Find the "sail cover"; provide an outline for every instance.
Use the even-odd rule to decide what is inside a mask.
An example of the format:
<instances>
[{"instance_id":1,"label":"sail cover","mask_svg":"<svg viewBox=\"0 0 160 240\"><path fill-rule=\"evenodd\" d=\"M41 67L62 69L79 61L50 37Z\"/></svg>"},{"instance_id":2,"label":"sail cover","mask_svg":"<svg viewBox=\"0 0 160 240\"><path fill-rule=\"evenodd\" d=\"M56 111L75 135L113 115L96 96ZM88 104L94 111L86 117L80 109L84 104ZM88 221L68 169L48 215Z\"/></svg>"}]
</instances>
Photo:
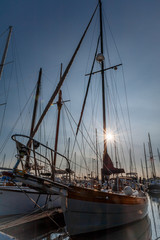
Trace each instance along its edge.
<instances>
[{"instance_id":1,"label":"sail cover","mask_svg":"<svg viewBox=\"0 0 160 240\"><path fill-rule=\"evenodd\" d=\"M122 173L126 172L124 170L124 169L119 168L115 168L113 165L113 163L110 157L106 151L106 154L104 155L103 164L103 168L102 170L104 175L108 175Z\"/></svg>"}]
</instances>

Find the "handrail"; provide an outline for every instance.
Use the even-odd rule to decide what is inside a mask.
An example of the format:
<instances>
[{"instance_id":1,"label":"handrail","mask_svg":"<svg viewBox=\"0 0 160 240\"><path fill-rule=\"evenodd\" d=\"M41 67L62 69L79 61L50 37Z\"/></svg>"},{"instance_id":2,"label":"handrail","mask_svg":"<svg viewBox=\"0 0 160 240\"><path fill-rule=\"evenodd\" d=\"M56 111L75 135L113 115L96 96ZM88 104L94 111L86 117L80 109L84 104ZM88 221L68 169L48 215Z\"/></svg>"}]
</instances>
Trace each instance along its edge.
<instances>
[{"instance_id":1,"label":"handrail","mask_svg":"<svg viewBox=\"0 0 160 240\"><path fill-rule=\"evenodd\" d=\"M52 166L52 165L49 159L42 154L36 151L34 150L36 149L29 148L27 145L26 147L27 143L26 144L26 145L22 143L18 140L15 138L20 137L28 139L34 143L38 144L38 146L41 146L48 150L52 153L52 152L56 152L56 154L60 156L61 157L62 157L67 161L68 165L69 173L70 171L70 163L68 158L62 154L56 151L42 143L26 135L20 134L15 134L11 136L12 140L16 142L17 146L18 144L20 145L26 149L27 150L35 153L41 157L42 157L46 160L48 161L50 167L55 169L55 166ZM43 162L44 161L38 160L39 161ZM59 169L58 167L57 169Z\"/></svg>"}]
</instances>

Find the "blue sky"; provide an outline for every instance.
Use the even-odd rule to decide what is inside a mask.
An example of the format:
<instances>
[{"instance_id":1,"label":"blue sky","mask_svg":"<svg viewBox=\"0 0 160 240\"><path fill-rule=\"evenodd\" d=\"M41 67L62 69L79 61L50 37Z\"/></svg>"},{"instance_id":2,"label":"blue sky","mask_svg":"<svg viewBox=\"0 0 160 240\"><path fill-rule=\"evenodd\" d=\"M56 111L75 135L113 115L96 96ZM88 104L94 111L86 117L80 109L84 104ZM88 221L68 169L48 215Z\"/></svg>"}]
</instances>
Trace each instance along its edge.
<instances>
[{"instance_id":1,"label":"blue sky","mask_svg":"<svg viewBox=\"0 0 160 240\"><path fill-rule=\"evenodd\" d=\"M19 105L23 106L36 83L39 67L43 67L45 82L50 90L43 97L44 106L58 81L61 61L65 68L88 22L97 3L97 0L66 0L1 0L0 17L0 34L11 24L13 27L13 32L14 44L16 44L16 55L18 55L17 74L19 74L18 81L19 85L24 85L24 89L20 94L22 99ZM137 163L143 156L143 141L147 144L148 140L147 135L150 131L155 155L157 155L156 149L160 147L160 88L159 69L160 49L159 45L160 41L160 34L159 30L160 20L160 2L156 0L136 0L132 1L124 0L102 0L104 11L104 21L107 18L119 52L122 61L126 84L131 123ZM71 90L78 86L82 85L80 81L76 82L76 75L73 69L68 76L66 86ZM83 56L90 46L86 41L82 53L76 61L81 60L81 67L83 64ZM10 102L16 102L14 94L17 88L16 84L13 83L10 98ZM113 64L118 64L120 60L114 53ZM8 113L15 115L14 119L16 119L16 112L12 106ZM11 127L13 120L9 118L8 129ZM78 97L79 104L82 104L82 98ZM69 103L74 111L75 110L73 104ZM68 98L67 91L64 96ZM13 58L8 54L8 59ZM76 67L76 73L80 70ZM70 79L73 74L74 80ZM73 95L78 93L73 91ZM157 163L159 158L156 158Z\"/></svg>"}]
</instances>

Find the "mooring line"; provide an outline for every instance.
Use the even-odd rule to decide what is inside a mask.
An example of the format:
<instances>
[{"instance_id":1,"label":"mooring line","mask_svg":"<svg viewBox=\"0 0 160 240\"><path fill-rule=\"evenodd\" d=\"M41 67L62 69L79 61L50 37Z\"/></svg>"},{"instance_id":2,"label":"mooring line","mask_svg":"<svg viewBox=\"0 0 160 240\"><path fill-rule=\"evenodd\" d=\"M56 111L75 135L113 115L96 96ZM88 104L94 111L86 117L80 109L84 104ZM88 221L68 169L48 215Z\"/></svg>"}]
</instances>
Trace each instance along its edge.
<instances>
[{"instance_id":1,"label":"mooring line","mask_svg":"<svg viewBox=\"0 0 160 240\"><path fill-rule=\"evenodd\" d=\"M61 229L60 225L51 217L46 213L44 209L40 206L30 197L28 195L21 187L16 184L17 183L12 180L13 183L27 196L40 210L45 213L48 218L49 216L49 219L55 223L57 227L59 227ZM56 197L55 201L57 199Z\"/></svg>"}]
</instances>

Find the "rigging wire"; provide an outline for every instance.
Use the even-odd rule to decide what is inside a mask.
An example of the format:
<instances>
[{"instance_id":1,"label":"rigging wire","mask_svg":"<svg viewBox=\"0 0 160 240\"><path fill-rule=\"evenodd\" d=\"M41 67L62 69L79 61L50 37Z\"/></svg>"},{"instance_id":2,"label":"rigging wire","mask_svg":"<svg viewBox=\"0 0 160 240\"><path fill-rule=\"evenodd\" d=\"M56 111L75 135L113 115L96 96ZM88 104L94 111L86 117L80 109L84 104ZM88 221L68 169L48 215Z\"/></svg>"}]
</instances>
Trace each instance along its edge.
<instances>
[{"instance_id":1,"label":"rigging wire","mask_svg":"<svg viewBox=\"0 0 160 240\"><path fill-rule=\"evenodd\" d=\"M120 143L122 148L123 148L121 143L119 131L120 127L122 129L121 131L121 135L122 135L125 142L126 146L128 150L129 153L129 148L127 143L128 143L127 141L124 133L123 130L120 119L119 118L118 110L116 104L113 100L114 98L110 96L112 95L108 93L109 97L110 100L109 100L112 104L114 109L114 113L116 118L116 125L118 121L119 127L119 129L117 124L116 126L116 130L117 134L116 135L118 136L119 140L118 142ZM119 103L122 116L122 117L124 124L126 132L127 132L127 127L126 125L124 116L121 103L119 96L119 94L117 88L117 87L114 88L116 89L116 95L118 98L118 103ZM110 92L109 88L110 89L109 87L108 87L108 92ZM114 80L115 83L117 81ZM116 83L115 84L115 86L116 86Z\"/></svg>"},{"instance_id":2,"label":"rigging wire","mask_svg":"<svg viewBox=\"0 0 160 240\"><path fill-rule=\"evenodd\" d=\"M127 130L127 124L126 126L124 115L122 110L121 103L117 89L116 85L116 81L111 81L112 91L113 93L112 94L118 97L118 102L120 105L122 115L124 122L124 124L126 127ZM130 134L130 138L128 134L128 139L132 139L128 141L129 143L130 141L130 147L131 145L133 150L134 150L133 145L132 133L131 130L130 117L128 113L129 113L128 102L126 90L126 85L125 88L125 95L127 106L127 112L129 124ZM121 63L122 62L120 56L117 46L115 42L115 40L111 31L109 23L108 23L108 19L106 17L109 28L109 30L110 30L113 41L116 48L116 50L120 59ZM115 110L116 118L117 119L116 122L118 122L117 116L118 116L117 111L116 102L117 101L113 102ZM110 57L109 55L108 48L108 44L106 47L107 51L109 64L111 65ZM123 82L124 80L124 75L123 77ZM119 129L116 126L117 130ZM113 84L115 84L115 87L114 86ZM113 75L110 76L113 77ZM128 143L127 142L127 141L124 142ZM106 31L105 34L106 36ZM115 90L113 89L115 88ZM127 146L127 144L125 145ZM111 73L112 75L112 72ZM125 137L124 138L125 140Z\"/></svg>"},{"instance_id":3,"label":"rigging wire","mask_svg":"<svg viewBox=\"0 0 160 240\"><path fill-rule=\"evenodd\" d=\"M3 73L4 90L5 100L4 108L3 112L2 117L0 128L0 135L2 134L2 130L4 125L5 118L7 106L9 95L11 85L11 81L13 74L13 64L11 69L10 72L8 87L7 88L6 81L4 73L6 72ZM12 45L11 43L12 47L12 51L13 49L13 40L11 41ZM12 57L14 60L13 54L13 50L12 53ZM5 31L6 32L8 29Z\"/></svg>"},{"instance_id":4,"label":"rigging wire","mask_svg":"<svg viewBox=\"0 0 160 240\"><path fill-rule=\"evenodd\" d=\"M80 148L75 134L70 120L69 117L69 115L77 127L77 124L73 117L69 111L65 104L64 104L66 112L69 122L70 125L75 138L76 138L76 140L77 144L82 156L83 157L82 153ZM87 140L85 136L83 136L89 146L93 151L96 155L96 148L95 150ZM86 160L83 158L86 166L87 166L86 169L87 170L89 171L89 169L87 165ZM111 174L112 172L105 164L105 168L106 167L108 171L110 171ZM74 141L74 146L72 147L75 147L75 143ZM99 154L100 158L101 160L101 157ZM81 134L83 134L82 131Z\"/></svg>"},{"instance_id":5,"label":"rigging wire","mask_svg":"<svg viewBox=\"0 0 160 240\"><path fill-rule=\"evenodd\" d=\"M17 46L16 38L15 33L13 30L12 37L12 55L14 56L14 60L16 68L16 75L18 75L17 71L19 71L19 73L21 81L18 82L22 82L23 85L24 95L26 102L28 97L27 91L28 93L26 86L25 87L25 82L22 69L20 56L18 47ZM17 79L18 81L18 78Z\"/></svg>"},{"instance_id":6,"label":"rigging wire","mask_svg":"<svg viewBox=\"0 0 160 240\"><path fill-rule=\"evenodd\" d=\"M131 143L133 154L133 158L136 172L137 172L135 160L135 155L133 143L133 136L132 132L131 123L129 109L128 100L127 93L126 82L124 72L123 65L122 65L123 81L125 93L126 102L127 108L127 112L129 124L130 135ZM111 34L111 36L113 40L118 56L120 60L121 63L122 61L117 45L115 39L111 30L109 22L107 17L104 11L104 16L106 19L107 25L108 23L109 30Z\"/></svg>"},{"instance_id":7,"label":"rigging wire","mask_svg":"<svg viewBox=\"0 0 160 240\"><path fill-rule=\"evenodd\" d=\"M12 70L11 69L9 80L10 78L7 91L6 92L6 88L5 91L5 101L6 105L5 103L4 108L1 122L0 131L0 136L2 134L2 130L4 125L5 118L7 106L9 95L11 85L11 81L13 72L13 67ZM4 78L4 73L3 76ZM3 87L5 88L5 86Z\"/></svg>"},{"instance_id":8,"label":"rigging wire","mask_svg":"<svg viewBox=\"0 0 160 240\"><path fill-rule=\"evenodd\" d=\"M22 110L19 115L12 127L10 131L7 136L3 142L1 147L0 150L0 154L1 154L6 144L13 133L14 130L18 122L27 106L29 101L30 101L31 98L33 94L34 90L33 89L26 103L22 109Z\"/></svg>"},{"instance_id":9,"label":"rigging wire","mask_svg":"<svg viewBox=\"0 0 160 240\"><path fill-rule=\"evenodd\" d=\"M8 27L5 31L0 34L0 38L1 37L7 32L8 32L9 28Z\"/></svg>"},{"instance_id":10,"label":"rigging wire","mask_svg":"<svg viewBox=\"0 0 160 240\"><path fill-rule=\"evenodd\" d=\"M22 102L20 100L19 87L19 83L18 85L19 79L17 70L19 65L19 69L21 74L21 79L23 82L23 78L20 63L19 59L18 52L16 45L15 36L13 31L11 41L11 47L12 51L11 51L14 64L13 63L11 71L10 76L11 74L10 79L14 78L13 77L13 66L15 70L15 78L18 88L17 86L18 92L18 98L19 98L18 102ZM4 141L1 148L1 152L3 151L7 143L10 136L16 125L16 123L15 122L12 129ZM6 103L7 101L6 107L8 106L8 102L9 94L11 86L11 79L8 86L8 89L6 95ZM21 113L24 111L21 109L20 110L20 117L23 115ZM13 159L13 155L9 164L10 166L11 164ZM26 94L26 91L24 91L24 96L28 96ZM4 114L3 120L4 122L5 112ZM20 118L18 118L19 119L15 121L19 121ZM3 125L3 121L1 127L1 129ZM26 87L23 87L23 91L25 88ZM25 86L24 83L23 85ZM22 118L21 121L22 123ZM23 124L22 127L23 129ZM26 98L27 100L27 97Z\"/></svg>"},{"instance_id":11,"label":"rigging wire","mask_svg":"<svg viewBox=\"0 0 160 240\"><path fill-rule=\"evenodd\" d=\"M66 112L67 118L68 116L69 123L73 133L74 137L76 138L76 134L75 134L70 120L68 114L70 114L70 111L69 113L68 109L65 104L64 104ZM89 171L89 169L87 165L87 163L85 157L84 157L78 142L77 139L76 139L77 145L80 151L82 157L84 161L86 168L87 171Z\"/></svg>"}]
</instances>

